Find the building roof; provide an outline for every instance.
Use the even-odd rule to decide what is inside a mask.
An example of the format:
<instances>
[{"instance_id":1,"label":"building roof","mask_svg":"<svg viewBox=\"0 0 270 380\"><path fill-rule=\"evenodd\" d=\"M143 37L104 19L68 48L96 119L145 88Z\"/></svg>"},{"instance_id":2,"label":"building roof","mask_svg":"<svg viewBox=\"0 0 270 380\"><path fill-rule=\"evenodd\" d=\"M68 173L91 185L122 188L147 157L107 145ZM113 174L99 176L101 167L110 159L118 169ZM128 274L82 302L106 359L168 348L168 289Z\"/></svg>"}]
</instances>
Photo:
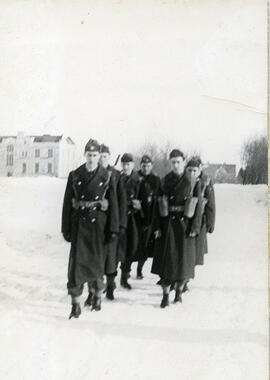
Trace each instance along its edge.
<instances>
[{"instance_id":1,"label":"building roof","mask_svg":"<svg viewBox=\"0 0 270 380\"><path fill-rule=\"evenodd\" d=\"M54 135L44 134L46 135L34 136L23 136L25 137L29 137L33 138L33 142L37 143L50 142L58 142L62 139L63 135ZM18 137L16 136L0 136L0 143L1 143L3 139L12 138L16 139ZM75 145L74 141L69 137L66 138L67 143L74 145Z\"/></svg>"},{"instance_id":2,"label":"building roof","mask_svg":"<svg viewBox=\"0 0 270 380\"><path fill-rule=\"evenodd\" d=\"M16 138L16 136L0 136L0 141L1 143L3 139L8 138Z\"/></svg>"},{"instance_id":3,"label":"building roof","mask_svg":"<svg viewBox=\"0 0 270 380\"><path fill-rule=\"evenodd\" d=\"M58 142L62 139L62 135L60 136L43 135L41 136L31 136L34 137L34 142Z\"/></svg>"}]
</instances>

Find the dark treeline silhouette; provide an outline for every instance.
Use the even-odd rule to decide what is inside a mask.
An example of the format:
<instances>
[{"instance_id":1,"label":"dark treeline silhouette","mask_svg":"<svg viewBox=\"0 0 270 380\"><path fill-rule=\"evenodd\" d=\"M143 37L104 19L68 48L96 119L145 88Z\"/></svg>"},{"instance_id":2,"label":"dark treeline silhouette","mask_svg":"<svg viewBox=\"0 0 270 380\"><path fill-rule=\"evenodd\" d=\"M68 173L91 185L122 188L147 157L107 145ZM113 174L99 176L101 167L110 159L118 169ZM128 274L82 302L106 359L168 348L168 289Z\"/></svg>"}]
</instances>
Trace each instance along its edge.
<instances>
[{"instance_id":1,"label":"dark treeline silhouette","mask_svg":"<svg viewBox=\"0 0 270 380\"><path fill-rule=\"evenodd\" d=\"M153 161L153 171L158 174L161 178L165 176L170 170L170 163L168 159L170 151L175 147L171 142L167 142L161 147L154 143L149 142L148 144L147 142L143 145L135 152L134 157L136 167L139 168L140 164L141 157L145 154L149 155ZM183 151L187 159L193 156L200 156L200 152L194 150L189 152Z\"/></svg>"},{"instance_id":2,"label":"dark treeline silhouette","mask_svg":"<svg viewBox=\"0 0 270 380\"><path fill-rule=\"evenodd\" d=\"M268 149L267 138L264 136L255 136L246 141L243 145L241 155L241 159L243 167L239 170L238 177L238 181L243 184L267 184L268 176L268 164Z\"/></svg>"}]
</instances>

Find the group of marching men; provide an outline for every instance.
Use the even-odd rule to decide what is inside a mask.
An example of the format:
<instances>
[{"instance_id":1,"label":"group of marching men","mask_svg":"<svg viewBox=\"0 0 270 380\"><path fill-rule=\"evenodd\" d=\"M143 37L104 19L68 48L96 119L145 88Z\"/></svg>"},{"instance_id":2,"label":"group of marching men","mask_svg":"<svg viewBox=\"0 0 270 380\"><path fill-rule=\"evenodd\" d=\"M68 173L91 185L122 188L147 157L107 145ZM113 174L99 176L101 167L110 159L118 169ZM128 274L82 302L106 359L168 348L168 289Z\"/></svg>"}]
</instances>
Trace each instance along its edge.
<instances>
[{"instance_id":1,"label":"group of marching men","mask_svg":"<svg viewBox=\"0 0 270 380\"><path fill-rule=\"evenodd\" d=\"M110 149L105 145L100 145L96 140L90 139L85 147L85 163L69 174L63 202L62 219L62 233L65 240L71 243L69 260L67 289L72 301L72 308L69 318L78 318L81 313L80 300L85 282L88 286L88 296L84 303L85 306L97 311L101 310L101 298L104 291L108 300L114 300L115 280L119 263L121 271L120 283L123 288L132 290L129 280L132 262L137 262L137 279L143 279L142 268L148 257L153 257L151 272L160 276L158 283L162 288L163 292L160 308L169 307L169 292L175 290L174 303L182 302L182 293L188 290L188 281L194 278L196 265L204 265L204 255L207 251L207 233L214 232L215 216L215 197L212 180L202 172L202 163L199 157L194 157L187 161L180 150L174 148L169 155L171 170L162 180L153 172L153 163L151 157L144 155L141 160L139 172L134 170L134 160L132 154L126 152L121 158L122 172L110 165ZM106 275L106 284L103 282Z\"/></svg>"}]
</instances>

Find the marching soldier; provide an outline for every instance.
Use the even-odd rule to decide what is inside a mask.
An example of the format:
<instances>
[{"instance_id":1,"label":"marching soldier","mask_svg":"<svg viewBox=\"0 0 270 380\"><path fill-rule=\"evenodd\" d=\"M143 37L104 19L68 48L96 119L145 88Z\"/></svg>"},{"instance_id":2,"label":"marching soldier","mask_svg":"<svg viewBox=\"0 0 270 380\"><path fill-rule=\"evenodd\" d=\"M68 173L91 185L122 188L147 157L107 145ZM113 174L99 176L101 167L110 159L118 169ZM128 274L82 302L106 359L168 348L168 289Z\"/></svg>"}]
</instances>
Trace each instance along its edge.
<instances>
[{"instance_id":1,"label":"marching soldier","mask_svg":"<svg viewBox=\"0 0 270 380\"><path fill-rule=\"evenodd\" d=\"M100 162L101 166L111 172L114 178L116 186L117 192L117 197L119 216L119 230L122 234L126 230L127 224L127 207L126 196L122 178L119 171L109 164L110 156L110 151L108 146L102 144L101 147ZM106 287L106 297L110 300L114 300L114 289L116 288L115 279L117 275L118 259L118 254L117 250L118 244L118 238L111 242L110 242L105 245L105 252L106 256L105 263Z\"/></svg>"},{"instance_id":2,"label":"marching soldier","mask_svg":"<svg viewBox=\"0 0 270 380\"><path fill-rule=\"evenodd\" d=\"M85 155L86 163L82 165L74 171L70 172L65 192L62 215L62 234L66 241L71 242L68 271L68 278L67 289L72 301L72 308L69 318L73 317L78 318L81 313L79 298L83 291L84 282L90 284L93 295L92 310L99 311L101 308L101 294L104 287L103 281L105 256L104 247L104 243L109 240L114 240L118 232L119 223L116 190L114 180L107 170L100 166L98 163L100 156L100 146L97 141L90 139L85 147Z\"/></svg>"},{"instance_id":3,"label":"marching soldier","mask_svg":"<svg viewBox=\"0 0 270 380\"><path fill-rule=\"evenodd\" d=\"M172 170L167 174L163 180L163 196L159 198L159 205L161 234L154 257L152 267L152 273L158 274L161 278L160 283L163 290L163 296L160 307L163 308L169 306L169 295L170 287L173 283L175 291L175 297L174 302L182 302L181 296L184 288L189 279L194 278L194 270L196 259L196 242L195 238L200 232L202 208L202 202L200 185L200 181L197 181L193 174L189 172L185 172L185 158L183 153L179 149L174 149L169 155Z\"/></svg>"},{"instance_id":4,"label":"marching soldier","mask_svg":"<svg viewBox=\"0 0 270 380\"><path fill-rule=\"evenodd\" d=\"M155 237L155 224L156 226L155 219L158 214L157 209L157 198L160 193L161 189L161 182L159 177L152 172L153 164L152 160L148 155L144 155L141 160L141 167L138 173L141 178L140 194L140 198L142 203L143 217L142 221L143 227L143 248L141 253L141 257L138 261L137 270L137 279L142 279L143 277L142 271L144 264L148 257L153 257L153 252Z\"/></svg>"},{"instance_id":5,"label":"marching soldier","mask_svg":"<svg viewBox=\"0 0 270 380\"><path fill-rule=\"evenodd\" d=\"M196 238L196 265L204 265L204 254L208 252L207 237L207 233L213 233L215 224L215 196L213 184L211 178L202 171L202 163L200 157L193 157L189 162L187 166L187 170L194 172L195 177L199 179L201 184L202 204L202 222L200 232Z\"/></svg>"},{"instance_id":6,"label":"marching soldier","mask_svg":"<svg viewBox=\"0 0 270 380\"><path fill-rule=\"evenodd\" d=\"M142 239L142 206L141 201L139 198L141 180L137 172L134 171L134 160L132 155L126 152L121 158L121 160L123 171L121 175L124 185L127 203L127 210L126 214L127 218L127 228L125 232L120 234L119 239L119 255L121 263L121 286L127 289L132 289L131 285L128 282L128 278L130 277L131 265L135 258L139 256L143 248Z\"/></svg>"}]
</instances>

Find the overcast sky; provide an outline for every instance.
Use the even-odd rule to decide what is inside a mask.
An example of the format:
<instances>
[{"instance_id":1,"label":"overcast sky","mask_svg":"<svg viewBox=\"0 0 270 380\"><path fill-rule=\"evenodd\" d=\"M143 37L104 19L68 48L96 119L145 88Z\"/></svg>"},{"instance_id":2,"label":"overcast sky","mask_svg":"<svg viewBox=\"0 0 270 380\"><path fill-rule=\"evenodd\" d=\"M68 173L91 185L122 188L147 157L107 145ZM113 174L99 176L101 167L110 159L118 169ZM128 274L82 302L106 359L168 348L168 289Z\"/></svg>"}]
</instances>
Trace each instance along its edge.
<instances>
[{"instance_id":1,"label":"overcast sky","mask_svg":"<svg viewBox=\"0 0 270 380\"><path fill-rule=\"evenodd\" d=\"M235 163L239 164L240 150L243 140L254 134L266 133L267 50L266 31L267 13L265 0L237 0L111 1L55 1L8 1L0 2L0 135L15 134L20 130L30 134L55 133L69 135L78 145L80 149L91 136L111 146L113 155L127 151L133 151L146 141L163 145L169 140L180 149L201 151L203 161Z\"/></svg>"}]
</instances>

